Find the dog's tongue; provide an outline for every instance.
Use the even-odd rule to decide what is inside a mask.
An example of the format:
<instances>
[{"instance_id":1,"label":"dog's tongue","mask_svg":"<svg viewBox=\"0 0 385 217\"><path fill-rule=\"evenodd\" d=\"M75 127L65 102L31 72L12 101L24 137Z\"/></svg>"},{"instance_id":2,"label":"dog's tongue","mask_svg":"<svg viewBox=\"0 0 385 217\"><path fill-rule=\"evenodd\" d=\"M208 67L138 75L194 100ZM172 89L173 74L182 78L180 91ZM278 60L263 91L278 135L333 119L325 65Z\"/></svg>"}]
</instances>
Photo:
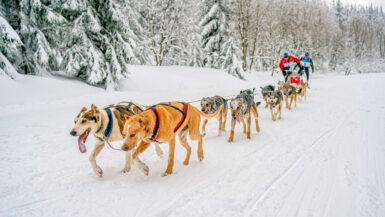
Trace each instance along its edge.
<instances>
[{"instance_id":1,"label":"dog's tongue","mask_svg":"<svg viewBox=\"0 0 385 217\"><path fill-rule=\"evenodd\" d=\"M87 150L85 144L87 138L88 136L88 131L89 133L88 129L87 131L83 133L83 134L79 136L78 141L79 150L81 153L85 153Z\"/></svg>"},{"instance_id":2,"label":"dog's tongue","mask_svg":"<svg viewBox=\"0 0 385 217\"><path fill-rule=\"evenodd\" d=\"M270 104L270 109L272 109L272 104Z\"/></svg>"},{"instance_id":3,"label":"dog's tongue","mask_svg":"<svg viewBox=\"0 0 385 217\"><path fill-rule=\"evenodd\" d=\"M240 119L238 115L236 117L238 123L240 123Z\"/></svg>"}]
</instances>

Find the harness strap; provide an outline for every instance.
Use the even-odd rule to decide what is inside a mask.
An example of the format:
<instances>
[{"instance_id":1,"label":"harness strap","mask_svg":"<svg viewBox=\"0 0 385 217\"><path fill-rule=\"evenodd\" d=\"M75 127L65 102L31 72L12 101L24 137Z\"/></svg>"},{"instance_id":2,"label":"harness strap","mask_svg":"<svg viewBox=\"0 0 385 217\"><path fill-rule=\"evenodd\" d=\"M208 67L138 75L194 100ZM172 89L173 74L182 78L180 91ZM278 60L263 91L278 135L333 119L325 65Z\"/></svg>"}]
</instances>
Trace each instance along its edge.
<instances>
[{"instance_id":1,"label":"harness strap","mask_svg":"<svg viewBox=\"0 0 385 217\"><path fill-rule=\"evenodd\" d=\"M181 113L183 114L181 115L184 115L184 111L183 111L176 107L171 105L171 103L167 104L158 104L154 106L160 105L167 106L168 106L173 108L177 110ZM184 104L186 103L181 103Z\"/></svg>"},{"instance_id":2,"label":"harness strap","mask_svg":"<svg viewBox=\"0 0 385 217\"><path fill-rule=\"evenodd\" d=\"M113 120L112 113L109 107L108 107L104 109L107 113L109 120L108 124L107 125L106 129L104 133L105 138L109 139L107 138L109 138L112 131L113 125Z\"/></svg>"},{"instance_id":3,"label":"harness strap","mask_svg":"<svg viewBox=\"0 0 385 217\"><path fill-rule=\"evenodd\" d=\"M185 103L183 103L183 113L182 111L183 116L181 120L174 130L174 133L179 129L184 122L186 118L188 109L188 105Z\"/></svg>"},{"instance_id":4,"label":"harness strap","mask_svg":"<svg viewBox=\"0 0 385 217\"><path fill-rule=\"evenodd\" d=\"M151 106L153 107L148 108L153 111L156 117L156 121L153 134L151 138L149 139L152 141L153 141L157 142L156 138L159 130L159 115L157 110L155 106Z\"/></svg>"},{"instance_id":5,"label":"harness strap","mask_svg":"<svg viewBox=\"0 0 385 217\"><path fill-rule=\"evenodd\" d=\"M136 104L130 101L126 102L120 102L123 103L127 103L128 104L127 107L128 108L132 105L133 105L139 109L139 111L143 112L143 109Z\"/></svg>"},{"instance_id":6,"label":"harness strap","mask_svg":"<svg viewBox=\"0 0 385 217\"><path fill-rule=\"evenodd\" d=\"M183 115L181 120L178 124L174 129L174 133L179 130L179 129L183 124L187 116L188 108L188 104L186 103L182 103L183 105L183 111L176 107L171 105L171 103L167 104L159 104L152 106L146 110L148 110L149 109L153 111L156 117L156 121L153 134L150 139L151 141L158 142L156 139L159 129L159 113L157 109L156 110L156 106L160 105L164 106L168 106L175 109L180 112Z\"/></svg>"}]
</instances>

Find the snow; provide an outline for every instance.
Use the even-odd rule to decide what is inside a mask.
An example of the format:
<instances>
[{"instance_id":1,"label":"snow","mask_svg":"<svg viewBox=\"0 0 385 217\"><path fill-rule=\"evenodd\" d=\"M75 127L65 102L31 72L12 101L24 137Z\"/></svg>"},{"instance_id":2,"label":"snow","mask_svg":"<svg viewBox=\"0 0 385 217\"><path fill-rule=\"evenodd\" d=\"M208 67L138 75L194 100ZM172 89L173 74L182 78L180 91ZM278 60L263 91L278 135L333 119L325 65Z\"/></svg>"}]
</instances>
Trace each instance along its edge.
<instances>
[{"instance_id":1,"label":"snow","mask_svg":"<svg viewBox=\"0 0 385 217\"><path fill-rule=\"evenodd\" d=\"M298 104L294 110L283 109L282 120L273 122L268 110L263 108L264 102L259 107L261 133L256 133L252 124L252 140L247 140L239 125L236 126L235 141L228 144L229 122L226 127L227 132L222 136L217 136L218 121L210 120L206 128L207 134L203 143L205 158L203 162L199 162L196 156L197 142L189 142L193 150L190 165L186 166L182 164L186 151L177 142L175 158L174 174L166 177L160 177L167 164L167 158L160 159L152 148L142 154L141 158L151 169L147 178L134 166L128 174L119 173L124 165L124 155L106 147L96 159L104 172L102 180L94 174L88 160L88 155L82 155L77 148L77 139L69 135L73 120L83 105L88 107L93 103L100 106L127 100L148 104L170 100L193 101L205 96L237 94L240 89L275 83L280 76L271 77L268 72L246 75L247 81L241 81L219 70L183 67L159 67L129 66L130 77L121 81L119 91L109 91L86 85L78 81L56 78L21 76L13 80L0 76L0 168L2 172L0 186L0 216L220 216L385 216L385 139L383 135L385 127L385 73L344 76L331 74L313 76L307 100ZM161 144L162 149L167 157L168 144ZM87 142L88 150L92 148L94 141L90 138ZM120 146L119 142L112 145Z\"/></svg>"}]
</instances>

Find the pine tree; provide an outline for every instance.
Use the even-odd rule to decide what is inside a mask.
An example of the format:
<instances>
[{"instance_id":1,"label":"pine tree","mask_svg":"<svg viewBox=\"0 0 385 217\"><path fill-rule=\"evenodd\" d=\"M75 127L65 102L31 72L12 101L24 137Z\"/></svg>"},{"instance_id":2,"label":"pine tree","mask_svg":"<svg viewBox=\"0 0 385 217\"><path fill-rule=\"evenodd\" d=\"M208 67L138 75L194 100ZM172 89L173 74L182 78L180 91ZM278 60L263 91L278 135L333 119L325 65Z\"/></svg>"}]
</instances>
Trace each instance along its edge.
<instances>
[{"instance_id":1,"label":"pine tree","mask_svg":"<svg viewBox=\"0 0 385 217\"><path fill-rule=\"evenodd\" d=\"M238 47L232 38L231 38L223 44L223 52L221 56L223 56L221 68L223 68L227 73L232 75L241 79L245 79L244 78L243 76L244 72L242 68L242 61L239 59L241 52L240 48Z\"/></svg>"},{"instance_id":2,"label":"pine tree","mask_svg":"<svg viewBox=\"0 0 385 217\"><path fill-rule=\"evenodd\" d=\"M22 43L17 33L4 17L10 17L6 15L6 10L3 4L1 2L0 7L0 64L0 75L6 75L11 78L15 78L18 74L17 72L19 68L22 63L22 57L21 50Z\"/></svg>"},{"instance_id":3,"label":"pine tree","mask_svg":"<svg viewBox=\"0 0 385 217\"><path fill-rule=\"evenodd\" d=\"M138 63L141 61L137 57L138 52L135 50L137 37L131 30L130 26L124 17L123 9L127 9L128 5L122 1L112 0L94 0L92 1L85 1L79 8L77 4L62 5L66 10L67 19L73 19L69 38L63 56L63 60L61 64L62 74L72 77L79 77L85 80L90 84L95 85L101 84L106 86L107 89L115 89L119 80L127 75L128 70L126 65L130 63Z\"/></svg>"},{"instance_id":4,"label":"pine tree","mask_svg":"<svg viewBox=\"0 0 385 217\"><path fill-rule=\"evenodd\" d=\"M227 11L222 1L223 0L204 0L202 14L202 18L199 24L202 28L201 34L202 48L205 52L205 56L203 61L203 65L209 67L218 68L220 64L220 57L222 46L227 35L227 23L229 19Z\"/></svg>"}]
</instances>

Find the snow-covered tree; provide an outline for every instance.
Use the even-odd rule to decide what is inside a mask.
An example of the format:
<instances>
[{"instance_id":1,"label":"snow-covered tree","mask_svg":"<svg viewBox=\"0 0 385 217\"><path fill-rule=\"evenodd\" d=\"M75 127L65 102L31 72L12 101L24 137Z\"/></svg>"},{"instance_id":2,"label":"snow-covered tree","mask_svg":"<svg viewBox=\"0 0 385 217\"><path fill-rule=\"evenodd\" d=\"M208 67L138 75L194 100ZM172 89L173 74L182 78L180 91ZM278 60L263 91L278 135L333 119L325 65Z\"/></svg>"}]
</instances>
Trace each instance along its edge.
<instances>
[{"instance_id":1,"label":"snow-covered tree","mask_svg":"<svg viewBox=\"0 0 385 217\"><path fill-rule=\"evenodd\" d=\"M222 0L204 0L202 7L202 18L199 24L202 28L201 35L202 47L205 53L203 64L205 66L217 68L220 64L222 46L228 34L227 30L229 17L227 9L224 4Z\"/></svg>"},{"instance_id":2,"label":"snow-covered tree","mask_svg":"<svg viewBox=\"0 0 385 217\"><path fill-rule=\"evenodd\" d=\"M241 51L232 38L231 38L223 44L223 52L221 56L223 57L222 62L221 68L223 68L227 73L232 75L241 79L244 79L244 75L243 77L244 72L242 66L242 62L239 58L241 55Z\"/></svg>"},{"instance_id":3,"label":"snow-covered tree","mask_svg":"<svg viewBox=\"0 0 385 217\"><path fill-rule=\"evenodd\" d=\"M5 18L6 17L5 10L2 4L0 6L0 65L0 74L9 76L10 78L14 78L18 75L17 71L19 70L23 60L20 48L21 50L22 43L17 33L8 22Z\"/></svg>"}]
</instances>

